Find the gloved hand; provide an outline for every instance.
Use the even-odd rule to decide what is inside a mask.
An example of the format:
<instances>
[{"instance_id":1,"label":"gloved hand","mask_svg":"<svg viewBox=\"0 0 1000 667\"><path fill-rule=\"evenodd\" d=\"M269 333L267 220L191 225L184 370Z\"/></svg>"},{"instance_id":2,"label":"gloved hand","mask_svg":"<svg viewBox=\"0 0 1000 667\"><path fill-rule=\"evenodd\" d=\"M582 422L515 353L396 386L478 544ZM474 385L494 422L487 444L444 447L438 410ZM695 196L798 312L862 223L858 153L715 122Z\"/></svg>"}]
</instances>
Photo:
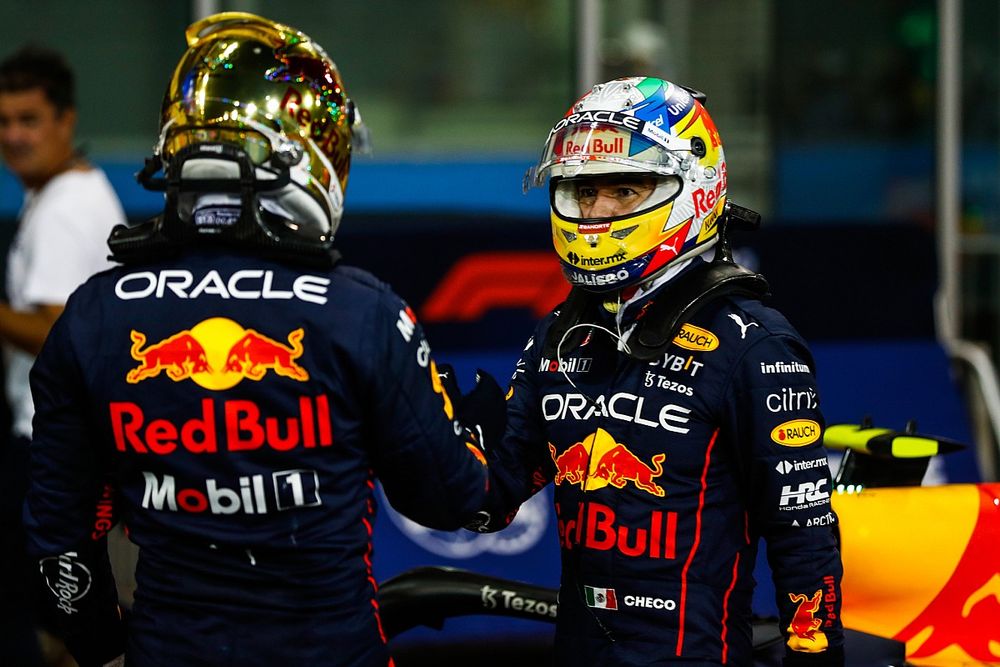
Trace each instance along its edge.
<instances>
[{"instance_id":1,"label":"gloved hand","mask_svg":"<svg viewBox=\"0 0 1000 667\"><path fill-rule=\"evenodd\" d=\"M477 444L485 450L493 443L500 442L506 425L506 403L503 391L492 376L481 369L477 369L475 387L467 394L463 395L460 390L454 370L449 364L437 364L438 376L454 407L456 419L476 436Z\"/></svg>"}]
</instances>

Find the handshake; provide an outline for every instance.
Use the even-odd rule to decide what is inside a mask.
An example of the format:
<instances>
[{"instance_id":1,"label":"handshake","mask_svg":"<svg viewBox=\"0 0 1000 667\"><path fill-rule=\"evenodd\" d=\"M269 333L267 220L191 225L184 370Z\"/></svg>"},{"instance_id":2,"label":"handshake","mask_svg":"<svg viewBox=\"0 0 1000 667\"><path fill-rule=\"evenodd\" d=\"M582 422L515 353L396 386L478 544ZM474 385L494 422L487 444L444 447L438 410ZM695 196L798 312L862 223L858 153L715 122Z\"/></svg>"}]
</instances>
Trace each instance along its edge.
<instances>
[{"instance_id":1,"label":"handshake","mask_svg":"<svg viewBox=\"0 0 1000 667\"><path fill-rule=\"evenodd\" d=\"M437 364L439 380L450 398L454 407L456 420L469 431L473 442L485 453L490 446L502 438L506 425L506 403L503 390L492 376L481 369L477 369L474 386L466 395L461 393L453 367L448 364Z\"/></svg>"}]
</instances>

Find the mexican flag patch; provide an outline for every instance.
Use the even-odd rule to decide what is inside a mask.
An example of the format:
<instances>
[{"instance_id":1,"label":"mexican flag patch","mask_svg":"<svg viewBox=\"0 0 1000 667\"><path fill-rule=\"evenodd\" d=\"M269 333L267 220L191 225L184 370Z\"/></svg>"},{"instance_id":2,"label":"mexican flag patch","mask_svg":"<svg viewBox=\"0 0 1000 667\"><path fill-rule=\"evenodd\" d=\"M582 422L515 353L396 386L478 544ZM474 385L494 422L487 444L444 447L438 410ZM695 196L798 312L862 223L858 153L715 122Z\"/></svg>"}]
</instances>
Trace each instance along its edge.
<instances>
[{"instance_id":1,"label":"mexican flag patch","mask_svg":"<svg viewBox=\"0 0 1000 667\"><path fill-rule=\"evenodd\" d=\"M617 601L614 588L597 588L589 586L584 586L587 604L589 607L603 609L614 610L618 609Z\"/></svg>"}]
</instances>

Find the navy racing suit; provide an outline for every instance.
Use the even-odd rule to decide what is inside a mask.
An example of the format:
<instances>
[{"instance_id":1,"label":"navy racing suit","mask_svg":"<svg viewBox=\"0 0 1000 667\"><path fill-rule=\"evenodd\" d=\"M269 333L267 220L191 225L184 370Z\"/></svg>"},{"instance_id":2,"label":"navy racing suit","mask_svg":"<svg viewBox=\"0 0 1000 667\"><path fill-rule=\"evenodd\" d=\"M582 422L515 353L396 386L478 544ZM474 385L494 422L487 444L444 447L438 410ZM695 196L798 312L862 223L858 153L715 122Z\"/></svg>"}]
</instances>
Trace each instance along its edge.
<instances>
[{"instance_id":1,"label":"navy racing suit","mask_svg":"<svg viewBox=\"0 0 1000 667\"><path fill-rule=\"evenodd\" d=\"M301 270L272 260L222 253L189 253L175 260L113 269L93 277L72 296L43 348L30 378L36 409L25 517L32 552L40 561L50 601L66 632L68 645L83 667L110 659L122 651L123 636L104 539L115 512L140 550L134 608L128 618L127 665L370 665L390 663L371 568L375 478L379 478L391 503L411 519L437 529L457 529L482 506L487 478L484 457L454 417L450 399L439 381L426 339L410 308L386 286L363 271L339 265L329 270Z\"/></svg>"},{"instance_id":2,"label":"navy racing suit","mask_svg":"<svg viewBox=\"0 0 1000 667\"><path fill-rule=\"evenodd\" d=\"M559 310L541 322L519 361L508 393L507 428L501 444L489 449L491 486L488 531L506 526L523 500L553 481L563 564L556 641L557 662L567 665L752 664L751 601L758 538L764 537L776 587L781 629L787 633L787 660L824 660L843 664L840 600L841 567L827 458L820 440L823 426L811 355L802 339L779 313L750 298L728 297L712 301L685 324L659 359L642 363L617 350L616 327L624 331L647 311L649 300L628 305L620 324L603 308L587 320L581 331L582 343L563 344L560 355L545 356L542 346Z\"/></svg>"}]
</instances>

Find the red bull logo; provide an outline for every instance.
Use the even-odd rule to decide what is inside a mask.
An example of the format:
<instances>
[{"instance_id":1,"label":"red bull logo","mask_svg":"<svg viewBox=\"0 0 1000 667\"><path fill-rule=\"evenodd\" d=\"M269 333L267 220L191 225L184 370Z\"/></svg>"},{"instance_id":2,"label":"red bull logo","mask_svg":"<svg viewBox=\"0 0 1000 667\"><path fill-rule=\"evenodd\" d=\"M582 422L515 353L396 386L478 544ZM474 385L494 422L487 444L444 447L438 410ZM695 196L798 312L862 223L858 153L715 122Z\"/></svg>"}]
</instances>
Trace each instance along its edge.
<instances>
[{"instance_id":1,"label":"red bull logo","mask_svg":"<svg viewBox=\"0 0 1000 667\"><path fill-rule=\"evenodd\" d=\"M133 402L118 401L109 403L111 428L116 449L121 452L131 451L140 454L169 455L180 449L196 454L211 454L220 451L251 451L266 447L279 451L286 451L300 447L310 448L331 446L333 442L329 398L322 394L314 397L300 396L298 402L298 413L292 416L263 414L259 405L251 400L223 400L204 398L201 402L201 414L184 421L175 422L162 418L151 418L142 407Z\"/></svg>"},{"instance_id":2,"label":"red bull logo","mask_svg":"<svg viewBox=\"0 0 1000 667\"><path fill-rule=\"evenodd\" d=\"M792 650L811 653L821 652L829 646L825 635L820 629L822 625L822 619L815 616L819 612L823 594L822 590L817 590L813 596L809 597L803 594L789 594L790 601L797 605L787 630L789 637L787 644Z\"/></svg>"},{"instance_id":3,"label":"red bull logo","mask_svg":"<svg viewBox=\"0 0 1000 667\"><path fill-rule=\"evenodd\" d=\"M301 381L309 380L309 373L294 361L304 353L301 341L305 332L301 327L288 334L288 346L267 337L252 329L247 331L230 349L224 371L228 373L238 373L252 380L260 380L269 369L281 376Z\"/></svg>"},{"instance_id":4,"label":"red bull logo","mask_svg":"<svg viewBox=\"0 0 1000 667\"><path fill-rule=\"evenodd\" d=\"M140 366L130 371L126 378L128 382L134 384L165 371L168 376L176 382L190 377L194 373L202 373L210 371L205 350L197 340L186 331L172 336L160 342L149 346L143 351L142 347L146 342L146 335L132 329L131 334L132 345L131 356L141 362Z\"/></svg>"},{"instance_id":5,"label":"red bull logo","mask_svg":"<svg viewBox=\"0 0 1000 667\"><path fill-rule=\"evenodd\" d=\"M636 488L662 498L666 491L653 481L662 475L665 455L661 453L653 456L651 460L652 465L648 465L602 428L559 454L552 443L548 443L551 457L556 468L554 483L560 485L565 482L574 485L578 485L586 491L593 491L608 485L621 489L630 483Z\"/></svg>"},{"instance_id":6,"label":"red bull logo","mask_svg":"<svg viewBox=\"0 0 1000 667\"><path fill-rule=\"evenodd\" d=\"M280 376L302 382L309 379L309 372L295 361L303 354L304 329L298 328L287 335L287 344L271 338L253 329L245 329L231 319L218 317L202 321L189 330L182 331L159 342L147 345L147 335L133 329L131 333L131 357L140 363L126 374L127 383L135 384L163 373L175 382L188 379L207 389L222 390L230 388L244 379L259 381L270 371Z\"/></svg>"},{"instance_id":7,"label":"red bull logo","mask_svg":"<svg viewBox=\"0 0 1000 667\"><path fill-rule=\"evenodd\" d=\"M916 659L949 656L967 656L975 660L991 663L1000 662L1000 558L997 554L997 546L1000 542L1000 485L980 485L978 515L967 545L951 576L937 595L919 615L896 635L895 639L907 642L907 657Z\"/></svg>"},{"instance_id":8,"label":"red bull logo","mask_svg":"<svg viewBox=\"0 0 1000 667\"><path fill-rule=\"evenodd\" d=\"M677 512L655 510L649 513L648 518L639 525L620 522L613 508L597 502L583 502L578 504L576 515L564 519L559 502L555 504L558 517L557 527L561 547L570 550L580 547L601 551L614 550L628 557L642 557L654 559L675 559L676 553Z\"/></svg>"}]
</instances>

